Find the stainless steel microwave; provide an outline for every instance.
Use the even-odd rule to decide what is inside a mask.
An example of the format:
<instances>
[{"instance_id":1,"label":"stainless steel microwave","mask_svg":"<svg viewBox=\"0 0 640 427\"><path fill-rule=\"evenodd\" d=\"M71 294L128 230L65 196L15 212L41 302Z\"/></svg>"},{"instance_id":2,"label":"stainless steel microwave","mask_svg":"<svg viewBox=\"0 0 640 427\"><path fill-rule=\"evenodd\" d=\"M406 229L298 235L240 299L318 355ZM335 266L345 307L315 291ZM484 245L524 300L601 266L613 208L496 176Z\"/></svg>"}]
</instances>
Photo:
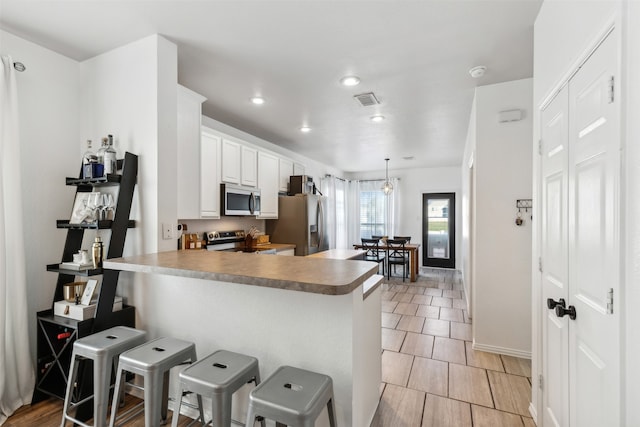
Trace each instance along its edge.
<instances>
[{"instance_id":1,"label":"stainless steel microwave","mask_svg":"<svg viewBox=\"0 0 640 427\"><path fill-rule=\"evenodd\" d=\"M221 186L221 208L223 215L236 216L256 216L260 214L261 198L259 189L222 183Z\"/></svg>"}]
</instances>

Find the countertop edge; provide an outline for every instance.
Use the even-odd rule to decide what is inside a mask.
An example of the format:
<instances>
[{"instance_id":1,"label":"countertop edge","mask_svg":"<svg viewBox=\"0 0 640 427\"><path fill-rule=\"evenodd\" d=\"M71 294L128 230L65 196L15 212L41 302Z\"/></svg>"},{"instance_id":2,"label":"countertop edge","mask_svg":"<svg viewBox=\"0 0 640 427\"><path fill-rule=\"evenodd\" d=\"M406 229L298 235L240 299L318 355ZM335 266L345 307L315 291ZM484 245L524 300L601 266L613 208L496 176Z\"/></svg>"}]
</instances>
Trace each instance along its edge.
<instances>
[{"instance_id":1,"label":"countertop edge","mask_svg":"<svg viewBox=\"0 0 640 427\"><path fill-rule=\"evenodd\" d=\"M138 260L142 257L131 256L123 258L112 258L103 262L103 268L108 269L140 273L157 274L217 281L295 291L336 296L345 295L351 293L360 286L365 284L371 277L377 274L378 266L374 263L370 263L371 267L349 282L332 284L303 281L298 281L292 278L258 277L260 276L197 269L193 269L154 264L149 261L145 262ZM145 256L152 256L160 254L148 254ZM354 262L352 261L336 261L340 262Z\"/></svg>"}]
</instances>

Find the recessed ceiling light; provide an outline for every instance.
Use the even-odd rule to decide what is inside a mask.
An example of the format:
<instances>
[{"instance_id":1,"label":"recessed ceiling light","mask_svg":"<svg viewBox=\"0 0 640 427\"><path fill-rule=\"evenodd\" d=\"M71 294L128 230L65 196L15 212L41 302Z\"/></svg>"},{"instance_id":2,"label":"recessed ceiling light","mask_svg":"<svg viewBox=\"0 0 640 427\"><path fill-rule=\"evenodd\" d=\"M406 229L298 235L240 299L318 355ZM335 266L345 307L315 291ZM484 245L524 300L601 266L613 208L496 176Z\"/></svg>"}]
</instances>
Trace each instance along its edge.
<instances>
[{"instance_id":1,"label":"recessed ceiling light","mask_svg":"<svg viewBox=\"0 0 640 427\"><path fill-rule=\"evenodd\" d=\"M261 96L258 96L251 98L251 102L256 105L261 105L265 103L265 102L264 98L260 97Z\"/></svg>"},{"instance_id":2,"label":"recessed ceiling light","mask_svg":"<svg viewBox=\"0 0 640 427\"><path fill-rule=\"evenodd\" d=\"M385 118L383 115L375 115L371 117L370 116L370 120L374 122L380 122L386 119Z\"/></svg>"},{"instance_id":3,"label":"recessed ceiling light","mask_svg":"<svg viewBox=\"0 0 640 427\"><path fill-rule=\"evenodd\" d=\"M340 81L341 84L345 86L355 86L359 84L360 82L360 78L356 76L344 76Z\"/></svg>"},{"instance_id":4,"label":"recessed ceiling light","mask_svg":"<svg viewBox=\"0 0 640 427\"><path fill-rule=\"evenodd\" d=\"M402 159L407 160L413 160L414 158L414 156L403 156Z\"/></svg>"},{"instance_id":5,"label":"recessed ceiling light","mask_svg":"<svg viewBox=\"0 0 640 427\"><path fill-rule=\"evenodd\" d=\"M310 132L311 130L311 128L307 126L302 126L300 129L301 132L306 133Z\"/></svg>"},{"instance_id":6,"label":"recessed ceiling light","mask_svg":"<svg viewBox=\"0 0 640 427\"><path fill-rule=\"evenodd\" d=\"M474 78L478 78L482 77L485 73L487 68L486 66L478 66L474 67L469 70L469 74Z\"/></svg>"}]
</instances>

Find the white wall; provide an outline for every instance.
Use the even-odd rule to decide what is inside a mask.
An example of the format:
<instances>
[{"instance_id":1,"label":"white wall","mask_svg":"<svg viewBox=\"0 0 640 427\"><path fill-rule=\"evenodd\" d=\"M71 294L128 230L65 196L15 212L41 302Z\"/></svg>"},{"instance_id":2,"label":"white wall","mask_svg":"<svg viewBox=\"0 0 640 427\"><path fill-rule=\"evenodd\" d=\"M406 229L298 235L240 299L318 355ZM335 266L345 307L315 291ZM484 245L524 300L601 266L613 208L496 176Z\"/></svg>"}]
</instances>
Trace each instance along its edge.
<instances>
[{"instance_id":1,"label":"white wall","mask_svg":"<svg viewBox=\"0 0 640 427\"><path fill-rule=\"evenodd\" d=\"M471 318L473 318L473 308L471 302L473 295L474 267L473 258L474 258L472 233L475 228L475 215L472 214L475 207L475 179L474 158L476 147L476 98L474 95L461 168L461 243L460 247L461 259L461 271L468 311Z\"/></svg>"},{"instance_id":2,"label":"white wall","mask_svg":"<svg viewBox=\"0 0 640 427\"><path fill-rule=\"evenodd\" d=\"M568 77L613 23L621 27L622 41L622 87L620 91L623 96L622 116L623 136L623 182L622 186L624 213L621 233L623 237L623 283L621 287L622 329L622 413L623 425L633 426L640 425L640 414L634 404L640 400L640 367L637 362L640 358L640 340L636 329L640 322L640 314L637 308L640 304L640 225L637 220L640 216L640 143L640 124L637 119L640 114L640 31L640 4L636 2L624 2L612 0L597 2L568 2L547 0L543 4L535 24L534 39L534 123L539 123L538 109ZM541 358L540 323L538 312L533 310L534 358L532 367L533 385L533 406L539 413L541 403L536 380L540 367L537 359ZM540 275L535 268L533 274L533 299L538 302L541 298L539 289ZM538 161L534 158L534 183L538 182ZM539 139L539 127L534 125L534 143ZM538 256L538 242L534 239L533 258ZM538 197L539 189L534 185L534 198Z\"/></svg>"},{"instance_id":3,"label":"white wall","mask_svg":"<svg viewBox=\"0 0 640 427\"><path fill-rule=\"evenodd\" d=\"M177 75L177 55L175 46L161 37L154 35L97 56L82 63L82 116L81 133L84 139L99 141L101 137L112 134L120 158L128 151L139 156L138 178L131 218L138 221L137 228L127 232L125 254L144 253L175 248L160 238L160 221L176 222L176 168L175 164L176 152L177 88L167 87L172 81L175 86Z\"/></svg>"},{"instance_id":4,"label":"white wall","mask_svg":"<svg viewBox=\"0 0 640 427\"><path fill-rule=\"evenodd\" d=\"M398 234L412 236L412 242L422 244L422 193L452 192L456 193L456 268L460 268L461 247L461 240L460 225L462 216L460 207L461 187L460 169L455 167L437 168L389 169L389 178L398 178L399 182L394 189L396 200L399 206L398 217ZM385 169L361 173L350 173L346 178L352 180L381 179L385 179ZM422 245L419 252L420 265L422 265ZM355 244L360 242L350 242Z\"/></svg>"},{"instance_id":5,"label":"white wall","mask_svg":"<svg viewBox=\"0 0 640 427\"><path fill-rule=\"evenodd\" d=\"M468 214L475 219L472 239L473 248L464 247L465 255L473 250L472 307L474 348L529 358L531 350L531 280L530 276L531 250L531 213L522 212L523 226L515 226L517 199L531 199L531 154L530 147L532 132L532 79L524 79L493 85L477 87L475 98L475 143L470 129L462 168L467 198L468 194L469 161L473 155L475 198ZM515 122L499 123L498 118L499 111L518 109L523 111L523 119Z\"/></svg>"},{"instance_id":6,"label":"white wall","mask_svg":"<svg viewBox=\"0 0 640 427\"><path fill-rule=\"evenodd\" d=\"M11 55L14 61L25 63L26 71L17 74L18 98L20 129L24 225L24 238L26 250L26 271L31 355L35 363L36 349L36 312L51 308L57 275L46 271L46 265L61 262L66 232L56 229L56 219L69 219L76 187L65 187L65 177L79 174L82 153L79 148L79 121L80 105L79 64L75 61L4 31L0 29L0 53Z\"/></svg>"}]
</instances>

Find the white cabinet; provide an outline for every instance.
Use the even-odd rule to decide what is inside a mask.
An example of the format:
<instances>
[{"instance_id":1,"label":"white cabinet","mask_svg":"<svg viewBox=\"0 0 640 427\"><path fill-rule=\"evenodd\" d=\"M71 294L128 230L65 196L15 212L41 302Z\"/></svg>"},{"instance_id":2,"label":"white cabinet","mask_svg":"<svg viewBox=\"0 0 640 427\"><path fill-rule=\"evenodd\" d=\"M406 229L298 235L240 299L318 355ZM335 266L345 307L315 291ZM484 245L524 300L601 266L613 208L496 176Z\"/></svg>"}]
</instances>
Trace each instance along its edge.
<instances>
[{"instance_id":1,"label":"white cabinet","mask_svg":"<svg viewBox=\"0 0 640 427\"><path fill-rule=\"evenodd\" d=\"M200 95L178 84L177 91L177 179L177 218L182 219L192 219L200 217L200 208L199 204L200 196L200 165L201 105L207 99Z\"/></svg>"},{"instance_id":2,"label":"white cabinet","mask_svg":"<svg viewBox=\"0 0 640 427\"><path fill-rule=\"evenodd\" d=\"M241 170L240 156L241 148L240 143L223 138L221 142L222 157L221 176L221 181L227 183L240 184Z\"/></svg>"},{"instance_id":3,"label":"white cabinet","mask_svg":"<svg viewBox=\"0 0 640 427\"><path fill-rule=\"evenodd\" d=\"M294 163L293 170L293 175L304 175L305 173L305 166L299 163Z\"/></svg>"},{"instance_id":4,"label":"white cabinet","mask_svg":"<svg viewBox=\"0 0 640 427\"><path fill-rule=\"evenodd\" d=\"M257 150L239 142L224 138L221 143L222 147L222 166L221 178L222 182L237 184L253 187L257 187Z\"/></svg>"},{"instance_id":5,"label":"white cabinet","mask_svg":"<svg viewBox=\"0 0 640 427\"><path fill-rule=\"evenodd\" d=\"M289 186L290 176L295 174L293 172L294 170L294 166L292 161L288 159L280 158L279 161L279 191L288 192Z\"/></svg>"},{"instance_id":6,"label":"white cabinet","mask_svg":"<svg viewBox=\"0 0 640 427\"><path fill-rule=\"evenodd\" d=\"M221 138L205 128L203 128L201 135L200 164L200 218L220 218L220 177L219 172L221 168Z\"/></svg>"},{"instance_id":7,"label":"white cabinet","mask_svg":"<svg viewBox=\"0 0 640 427\"><path fill-rule=\"evenodd\" d=\"M261 213L257 218L278 218L278 212L279 168L279 160L275 155L261 151L257 153L258 159L257 168L258 166L258 186L261 192Z\"/></svg>"},{"instance_id":8,"label":"white cabinet","mask_svg":"<svg viewBox=\"0 0 640 427\"><path fill-rule=\"evenodd\" d=\"M240 173L241 179L240 181L241 185L246 186L256 187L258 179L257 164L257 159L258 151L255 149L241 144L241 168Z\"/></svg>"}]
</instances>

